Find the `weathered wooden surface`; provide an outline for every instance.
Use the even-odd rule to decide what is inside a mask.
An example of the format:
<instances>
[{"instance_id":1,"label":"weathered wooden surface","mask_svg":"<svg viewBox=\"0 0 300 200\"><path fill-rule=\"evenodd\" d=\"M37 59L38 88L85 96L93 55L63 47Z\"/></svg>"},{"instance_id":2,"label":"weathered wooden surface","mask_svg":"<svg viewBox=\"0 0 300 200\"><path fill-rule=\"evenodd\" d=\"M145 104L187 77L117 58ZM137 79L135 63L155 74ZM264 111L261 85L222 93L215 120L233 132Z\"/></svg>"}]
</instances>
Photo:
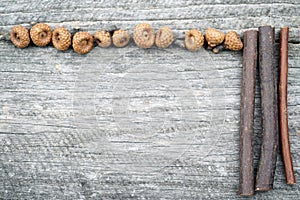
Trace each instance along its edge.
<instances>
[{"instance_id":1,"label":"weathered wooden surface","mask_svg":"<svg viewBox=\"0 0 300 200\"><path fill-rule=\"evenodd\" d=\"M124 49L111 48L107 49L94 48L91 53L81 56L70 50L66 52L58 52L52 47L41 48L32 46L24 50L17 49L4 37L0 42L0 181L0 199L175 199L240 199L236 194L238 185L239 147L239 119L242 53L225 52L215 55L204 50L196 53L191 53L174 45L167 50L152 49L148 50L140 50L132 43ZM290 136L296 178L299 183L300 159L300 56L300 4L299 0L233 1L147 1L104 1L97 2L87 0L83 1L0 1L0 32L7 32L15 24L29 25L31 21L46 22L53 27L62 25L70 29L79 27L92 33L98 29L114 26L130 30L139 22L150 21L156 30L163 25L169 25L176 33L177 37L182 39L186 29L197 28L203 31L208 27L216 27L224 31L235 30L241 32L246 29L268 24L276 26L277 39L279 26L290 26L290 36L288 101ZM300 185L286 186L282 160L279 156L275 179L274 190L266 193L257 193L252 199L300 199ZM259 89L257 85L256 92L255 135L255 170L257 165L261 135Z\"/></svg>"}]
</instances>

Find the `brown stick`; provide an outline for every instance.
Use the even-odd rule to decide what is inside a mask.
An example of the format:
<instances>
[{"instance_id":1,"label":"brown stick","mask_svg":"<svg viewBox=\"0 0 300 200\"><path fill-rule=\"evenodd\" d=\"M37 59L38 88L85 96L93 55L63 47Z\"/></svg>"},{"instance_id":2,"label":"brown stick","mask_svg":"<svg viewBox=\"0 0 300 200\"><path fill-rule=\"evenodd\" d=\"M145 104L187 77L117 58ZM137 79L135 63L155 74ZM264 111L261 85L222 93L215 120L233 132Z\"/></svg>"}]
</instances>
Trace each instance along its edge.
<instances>
[{"instance_id":1,"label":"brown stick","mask_svg":"<svg viewBox=\"0 0 300 200\"><path fill-rule=\"evenodd\" d=\"M263 137L261 148L261 153L259 162L258 173L256 179L256 191L265 191L273 189L273 184L276 165L277 158L278 140L278 130L277 99L276 80L275 75L274 42L274 29L270 26L263 26L259 28L259 70L260 76L261 98L262 115Z\"/></svg>"},{"instance_id":2,"label":"brown stick","mask_svg":"<svg viewBox=\"0 0 300 200\"><path fill-rule=\"evenodd\" d=\"M290 146L288 130L288 121L287 98L287 90L288 68L288 42L289 28L285 27L280 29L280 64L279 87L279 118L280 128L281 140L282 154L284 163L286 179L287 184L294 184L296 183L294 173L291 154L290 150Z\"/></svg>"},{"instance_id":3,"label":"brown stick","mask_svg":"<svg viewBox=\"0 0 300 200\"><path fill-rule=\"evenodd\" d=\"M242 196L252 196L254 193L254 185L253 162L253 144L254 126L253 128L254 120L254 112L255 82L257 62L257 31L253 30L248 31L244 32L244 39L243 62L242 82L241 95L240 122L240 164L239 185L238 194Z\"/></svg>"}]
</instances>

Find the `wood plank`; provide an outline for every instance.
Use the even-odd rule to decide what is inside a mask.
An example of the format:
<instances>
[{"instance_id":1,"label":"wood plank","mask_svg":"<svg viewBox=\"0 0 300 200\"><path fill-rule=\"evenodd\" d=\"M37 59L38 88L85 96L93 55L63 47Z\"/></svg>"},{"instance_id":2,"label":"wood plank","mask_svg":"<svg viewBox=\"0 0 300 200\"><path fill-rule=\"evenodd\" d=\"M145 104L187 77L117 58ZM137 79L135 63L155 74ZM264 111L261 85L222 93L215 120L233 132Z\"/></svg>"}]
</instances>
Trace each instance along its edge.
<instances>
[{"instance_id":1,"label":"wood plank","mask_svg":"<svg viewBox=\"0 0 300 200\"><path fill-rule=\"evenodd\" d=\"M0 181L0 198L7 199L110 199L114 198L181 199L237 199L239 155L239 119L242 60L241 52L223 52L216 55L204 50L192 53L173 45L167 50L152 49L148 50L139 49L131 42L129 46L123 49L111 48L106 49L94 48L89 54L82 56L70 50L63 52L56 51L52 46L43 48L31 46L25 49L16 49L5 37L0 42ZM169 25L182 41L186 29L197 27L203 31L210 26L219 28L225 31L237 29L240 33L244 30L266 24L270 24L277 27L287 25L291 27L291 37L289 45L289 85L288 102L291 149L293 156L296 180L299 176L300 164L300 121L300 84L298 80L300 59L299 30L300 14L298 1L254 1L216 1L208 0L200 2L189 1L150 1L144 2L134 1L120 2L103 0L99 4L86 0L81 2L59 1L34 1L22 0L17 4L13 1L2 1L0 11L0 32L7 33L14 24L29 25L31 21L46 21L53 27L62 25L70 29L78 26L93 33L97 29L114 25L131 31L138 22L150 20L156 30L163 25ZM255 199L299 199L299 185L292 187L286 185L282 160L279 156L273 192L257 193ZM257 166L261 136L261 126L259 85L256 89L255 136L255 166Z\"/></svg>"}]
</instances>

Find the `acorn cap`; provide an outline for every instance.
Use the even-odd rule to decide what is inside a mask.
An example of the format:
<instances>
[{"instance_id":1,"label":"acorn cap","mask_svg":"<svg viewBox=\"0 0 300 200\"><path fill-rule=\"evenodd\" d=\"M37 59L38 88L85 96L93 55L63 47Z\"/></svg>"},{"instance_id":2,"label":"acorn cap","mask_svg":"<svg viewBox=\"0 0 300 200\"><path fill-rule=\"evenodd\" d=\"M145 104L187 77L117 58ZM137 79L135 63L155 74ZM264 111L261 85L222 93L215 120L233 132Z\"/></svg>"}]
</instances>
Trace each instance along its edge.
<instances>
[{"instance_id":1,"label":"acorn cap","mask_svg":"<svg viewBox=\"0 0 300 200\"><path fill-rule=\"evenodd\" d=\"M50 42L52 37L52 33L51 28L49 25L43 23L39 23L35 25L30 29L30 35L31 39L35 45L40 46L45 46L49 44Z\"/></svg>"},{"instance_id":2,"label":"acorn cap","mask_svg":"<svg viewBox=\"0 0 300 200\"><path fill-rule=\"evenodd\" d=\"M120 29L121 30L118 30L114 31L112 38L113 44L117 47L124 47L129 44L130 38L130 33L129 35L128 31Z\"/></svg>"},{"instance_id":3,"label":"acorn cap","mask_svg":"<svg viewBox=\"0 0 300 200\"><path fill-rule=\"evenodd\" d=\"M155 38L155 43L157 47L162 48L166 48L170 46L173 42L174 40L174 36L173 32L169 27L165 26L163 27L157 31Z\"/></svg>"},{"instance_id":4,"label":"acorn cap","mask_svg":"<svg viewBox=\"0 0 300 200\"><path fill-rule=\"evenodd\" d=\"M94 38L96 42L98 45L99 46L103 48L106 48L110 46L111 44L111 37L109 32L104 30L100 30L102 31L98 31L94 34Z\"/></svg>"},{"instance_id":5,"label":"acorn cap","mask_svg":"<svg viewBox=\"0 0 300 200\"><path fill-rule=\"evenodd\" d=\"M205 38L207 42L210 47L214 47L220 44L224 41L225 35L223 32L217 29L212 28L208 28L205 32Z\"/></svg>"},{"instance_id":6,"label":"acorn cap","mask_svg":"<svg viewBox=\"0 0 300 200\"><path fill-rule=\"evenodd\" d=\"M187 32L185 36L185 41L184 39L186 49L188 49L190 51L196 51L200 49L203 46L204 42L204 37L201 32L195 29L192 29Z\"/></svg>"},{"instance_id":7,"label":"acorn cap","mask_svg":"<svg viewBox=\"0 0 300 200\"><path fill-rule=\"evenodd\" d=\"M243 48L243 44L240 37L237 33L238 32L232 31L231 31L227 33L225 37L225 43L224 41L225 47L225 48L230 50L237 51L242 49Z\"/></svg>"},{"instance_id":8,"label":"acorn cap","mask_svg":"<svg viewBox=\"0 0 300 200\"><path fill-rule=\"evenodd\" d=\"M30 38L28 29L20 25L16 25L18 26L15 26L11 29L10 38L12 42L16 47L23 48L27 47L30 43Z\"/></svg>"},{"instance_id":9,"label":"acorn cap","mask_svg":"<svg viewBox=\"0 0 300 200\"><path fill-rule=\"evenodd\" d=\"M138 47L147 49L152 47L155 41L155 34L153 29L151 25L147 23L142 23L138 25L137 25L134 30L133 34L133 38L135 42Z\"/></svg>"},{"instance_id":10,"label":"acorn cap","mask_svg":"<svg viewBox=\"0 0 300 200\"><path fill-rule=\"evenodd\" d=\"M87 32L76 32L73 38L72 44L74 51L75 51L80 54L85 54L91 51L93 47L93 36Z\"/></svg>"},{"instance_id":11,"label":"acorn cap","mask_svg":"<svg viewBox=\"0 0 300 200\"><path fill-rule=\"evenodd\" d=\"M62 27L57 27L53 32L52 37L52 41L53 45L56 49L61 50L63 51L68 49L70 47L71 43L71 33L69 31Z\"/></svg>"}]
</instances>

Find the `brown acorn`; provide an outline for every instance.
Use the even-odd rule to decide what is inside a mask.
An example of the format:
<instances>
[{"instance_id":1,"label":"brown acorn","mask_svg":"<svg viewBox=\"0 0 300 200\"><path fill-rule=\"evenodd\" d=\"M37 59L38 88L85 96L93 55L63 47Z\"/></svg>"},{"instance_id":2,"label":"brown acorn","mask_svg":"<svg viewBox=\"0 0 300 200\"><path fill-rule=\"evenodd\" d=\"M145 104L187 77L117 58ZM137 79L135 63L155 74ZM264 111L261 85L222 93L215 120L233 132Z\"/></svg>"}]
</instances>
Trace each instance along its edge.
<instances>
[{"instance_id":1,"label":"brown acorn","mask_svg":"<svg viewBox=\"0 0 300 200\"><path fill-rule=\"evenodd\" d=\"M73 48L77 53L81 54L85 54L91 51L93 47L93 36L87 32L76 32L73 38L72 44Z\"/></svg>"},{"instance_id":2,"label":"brown acorn","mask_svg":"<svg viewBox=\"0 0 300 200\"><path fill-rule=\"evenodd\" d=\"M52 42L55 48L62 51L67 50L71 44L71 33L69 31L62 27L57 27L53 32L52 38Z\"/></svg>"},{"instance_id":3,"label":"brown acorn","mask_svg":"<svg viewBox=\"0 0 300 200\"><path fill-rule=\"evenodd\" d=\"M11 29L10 38L12 42L16 47L23 48L27 47L30 43L30 38L28 29L20 25L16 25L18 26L15 26Z\"/></svg>"},{"instance_id":4,"label":"brown acorn","mask_svg":"<svg viewBox=\"0 0 300 200\"><path fill-rule=\"evenodd\" d=\"M230 50L237 51L242 49L243 48L243 44L239 35L234 31L231 31L227 33L225 37L225 41L224 44L225 44L225 48Z\"/></svg>"},{"instance_id":5,"label":"brown acorn","mask_svg":"<svg viewBox=\"0 0 300 200\"><path fill-rule=\"evenodd\" d=\"M112 38L113 44L117 47L124 47L129 44L130 38L130 33L129 35L128 31L120 29L121 30L118 30L114 31Z\"/></svg>"},{"instance_id":6,"label":"brown acorn","mask_svg":"<svg viewBox=\"0 0 300 200\"><path fill-rule=\"evenodd\" d=\"M220 44L224 41L225 35L223 32L217 29L212 28L208 28L205 32L205 38L209 46L213 48L214 47Z\"/></svg>"},{"instance_id":7,"label":"brown acorn","mask_svg":"<svg viewBox=\"0 0 300 200\"><path fill-rule=\"evenodd\" d=\"M142 23L138 25L134 28L133 38L135 42L138 47L147 49L152 47L155 41L155 34L153 29L151 25L147 23Z\"/></svg>"},{"instance_id":8,"label":"brown acorn","mask_svg":"<svg viewBox=\"0 0 300 200\"><path fill-rule=\"evenodd\" d=\"M169 27L165 26L158 30L157 34L156 32L155 42L156 46L160 48L166 48L170 46L173 42L174 40L174 36L173 32Z\"/></svg>"},{"instance_id":9,"label":"brown acorn","mask_svg":"<svg viewBox=\"0 0 300 200\"><path fill-rule=\"evenodd\" d=\"M98 45L99 46L105 48L109 47L111 44L111 37L109 32L104 30L100 31L98 31L94 34L94 38L96 42Z\"/></svg>"},{"instance_id":10,"label":"brown acorn","mask_svg":"<svg viewBox=\"0 0 300 200\"><path fill-rule=\"evenodd\" d=\"M30 29L30 36L34 44L38 46L45 46L49 44L51 40L52 36L52 32L50 26L46 24L42 23L39 23L35 25Z\"/></svg>"},{"instance_id":11,"label":"brown acorn","mask_svg":"<svg viewBox=\"0 0 300 200\"><path fill-rule=\"evenodd\" d=\"M185 36L185 41L184 39L186 49L188 49L190 51L196 51L200 49L203 46L204 42L204 37L201 32L195 29L192 29L187 32Z\"/></svg>"}]
</instances>

